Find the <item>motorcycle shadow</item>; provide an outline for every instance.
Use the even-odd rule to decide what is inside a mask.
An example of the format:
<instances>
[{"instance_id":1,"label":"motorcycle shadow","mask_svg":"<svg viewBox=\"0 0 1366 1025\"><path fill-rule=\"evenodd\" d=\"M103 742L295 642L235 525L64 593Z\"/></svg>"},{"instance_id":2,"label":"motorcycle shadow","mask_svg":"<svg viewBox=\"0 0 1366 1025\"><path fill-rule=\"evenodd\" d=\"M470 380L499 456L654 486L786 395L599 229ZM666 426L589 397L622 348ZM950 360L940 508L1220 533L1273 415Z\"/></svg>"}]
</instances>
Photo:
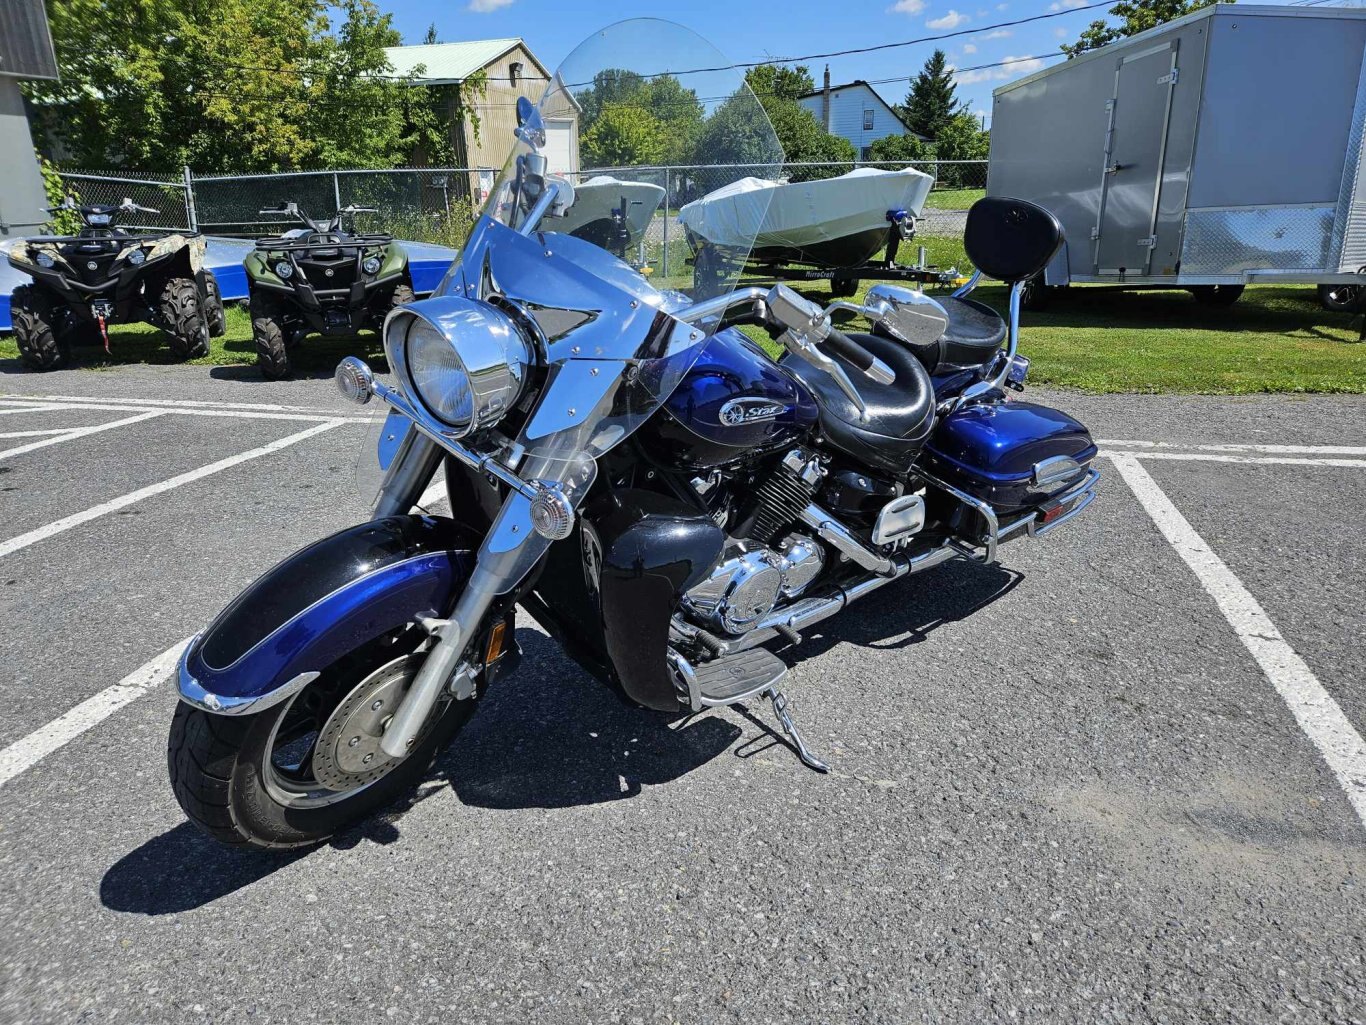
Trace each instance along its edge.
<instances>
[{"instance_id":1,"label":"motorcycle shadow","mask_svg":"<svg viewBox=\"0 0 1366 1025\"><path fill-rule=\"evenodd\" d=\"M713 715L695 719L631 707L571 662L547 636L529 629L519 629L516 637L525 654L518 670L483 699L484 704L454 745L438 761L437 766L464 804L491 809L562 808L620 800L638 795L644 786L665 784L679 778L728 750L743 733L738 726Z\"/></svg>"}]
</instances>

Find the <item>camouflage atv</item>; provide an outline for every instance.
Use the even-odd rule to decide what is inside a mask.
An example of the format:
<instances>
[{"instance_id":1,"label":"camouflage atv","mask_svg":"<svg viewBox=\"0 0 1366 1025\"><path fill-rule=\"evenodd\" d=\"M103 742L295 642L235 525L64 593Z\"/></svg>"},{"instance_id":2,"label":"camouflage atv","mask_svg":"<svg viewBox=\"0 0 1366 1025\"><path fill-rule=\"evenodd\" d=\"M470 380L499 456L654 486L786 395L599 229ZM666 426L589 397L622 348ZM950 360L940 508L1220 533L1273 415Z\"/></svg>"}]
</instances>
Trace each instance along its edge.
<instances>
[{"instance_id":1,"label":"camouflage atv","mask_svg":"<svg viewBox=\"0 0 1366 1025\"><path fill-rule=\"evenodd\" d=\"M378 329L391 309L415 300L406 251L387 234L365 234L354 231L355 214L378 212L371 208L346 206L325 224L312 220L292 201L260 213L293 216L306 226L272 237L259 239L245 261L249 287L253 336L262 373L268 379L284 378L291 372L290 349L311 332L329 336L352 336L364 328Z\"/></svg>"},{"instance_id":2,"label":"camouflage atv","mask_svg":"<svg viewBox=\"0 0 1366 1025\"><path fill-rule=\"evenodd\" d=\"M196 233L152 232L129 233L117 225L120 218L136 213L157 213L126 198L120 205L77 205L70 199L62 206L48 211L72 210L80 214L83 226L77 235L17 239L1 247L11 265L34 279L32 283L15 288L11 303L13 329L23 364L32 369L46 372L69 364L75 344L101 344L110 352L108 324L147 322L165 331L172 354L183 360L207 355L210 337L224 334L225 318L217 282L204 265L205 237Z\"/></svg>"}]
</instances>

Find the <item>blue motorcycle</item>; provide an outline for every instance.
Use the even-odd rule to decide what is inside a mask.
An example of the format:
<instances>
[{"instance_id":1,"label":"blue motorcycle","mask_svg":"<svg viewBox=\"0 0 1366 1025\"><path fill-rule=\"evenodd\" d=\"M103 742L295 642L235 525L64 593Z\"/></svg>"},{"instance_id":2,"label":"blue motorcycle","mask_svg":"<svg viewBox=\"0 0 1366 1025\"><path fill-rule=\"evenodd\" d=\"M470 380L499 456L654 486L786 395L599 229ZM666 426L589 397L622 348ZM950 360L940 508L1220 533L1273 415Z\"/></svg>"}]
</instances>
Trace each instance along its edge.
<instances>
[{"instance_id":1,"label":"blue motorcycle","mask_svg":"<svg viewBox=\"0 0 1366 1025\"><path fill-rule=\"evenodd\" d=\"M967 296L975 282L940 300L901 287L874 286L862 302L819 306L787 287L727 287L701 301L663 288L592 240L561 230L576 202L572 181L551 173L549 152L572 152L578 140L547 137L604 110L594 91L637 88L675 77L670 102L694 103L701 131L729 147L735 177L776 177L783 157L769 121L738 70L690 31L657 20L626 21L590 38L556 71L539 105L520 102L514 151L466 245L434 297L392 310L382 332L392 385L352 357L337 367L336 383L350 399L389 407L378 456L385 472L372 519L305 547L254 583L192 642L182 660L168 755L174 792L191 821L225 844L268 849L313 845L410 791L520 656L512 629L517 606L541 624L581 666L635 705L680 715L766 698L801 761L820 772L827 767L802 739L782 689L787 667L774 649L800 653L803 632L884 586L953 559L993 563L1005 541L1044 535L1077 515L1094 499L1096 447L1085 427L1061 412L1006 396L1022 387L1028 361L1017 355L1021 290L1061 246L1061 226L1044 209L1006 198L981 199L968 214L965 247L980 273L1010 284L1008 322ZM412 514L437 472L443 472L451 517ZM764 211L751 209L729 235L759 234ZM844 332L834 315L861 317L871 330Z\"/></svg>"}]
</instances>

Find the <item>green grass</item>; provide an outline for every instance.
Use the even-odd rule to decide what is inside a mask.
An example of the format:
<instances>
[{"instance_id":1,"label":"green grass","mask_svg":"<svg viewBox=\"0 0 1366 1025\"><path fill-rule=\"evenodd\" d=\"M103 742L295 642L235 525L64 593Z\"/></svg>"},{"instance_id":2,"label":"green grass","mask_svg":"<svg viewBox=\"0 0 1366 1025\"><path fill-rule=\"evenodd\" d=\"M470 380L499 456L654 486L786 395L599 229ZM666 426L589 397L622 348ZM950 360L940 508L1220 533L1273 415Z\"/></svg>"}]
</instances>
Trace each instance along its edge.
<instances>
[{"instance_id":1,"label":"green grass","mask_svg":"<svg viewBox=\"0 0 1366 1025\"><path fill-rule=\"evenodd\" d=\"M985 196L985 188L959 188L957 189L941 189L932 191L927 198L925 206L937 209L956 210L960 209L965 210L972 206L975 202Z\"/></svg>"},{"instance_id":2,"label":"green grass","mask_svg":"<svg viewBox=\"0 0 1366 1025\"><path fill-rule=\"evenodd\" d=\"M1360 328L1346 315L1329 313L1318 307L1313 287L1263 286L1250 289L1230 308L1205 307L1183 292L1122 292L1099 288L1071 288L1058 295L1046 312L1025 312L1021 351L1032 359L1031 382L1101 393L1366 393L1366 344L1357 343ZM95 347L76 350L80 365L98 370L136 363L171 364L175 362L158 331L142 324L114 327L112 357ZM343 355L358 354L384 368L379 338L370 332L355 338L307 338L293 352L300 375L329 374ZM203 365L254 364L255 358L246 311L236 303L228 305L228 334L213 340L209 356L193 362ZM998 286L979 288L974 297L1003 310L1006 290ZM818 302L828 300L827 284L815 283L798 288ZM11 335L0 338L0 359L17 359L17 351ZM684 277L671 275L665 286L691 283Z\"/></svg>"}]
</instances>

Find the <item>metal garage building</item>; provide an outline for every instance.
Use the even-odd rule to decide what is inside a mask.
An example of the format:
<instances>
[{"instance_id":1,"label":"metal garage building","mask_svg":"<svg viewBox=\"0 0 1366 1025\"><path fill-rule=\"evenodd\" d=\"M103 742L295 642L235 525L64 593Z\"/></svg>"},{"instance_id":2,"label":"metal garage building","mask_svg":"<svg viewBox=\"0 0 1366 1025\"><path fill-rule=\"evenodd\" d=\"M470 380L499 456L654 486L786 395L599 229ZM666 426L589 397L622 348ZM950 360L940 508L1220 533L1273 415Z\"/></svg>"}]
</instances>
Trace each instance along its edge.
<instances>
[{"instance_id":1,"label":"metal garage building","mask_svg":"<svg viewBox=\"0 0 1366 1025\"><path fill-rule=\"evenodd\" d=\"M57 66L42 0L6 0L0 7L0 239L37 233L48 218L43 209L46 203L41 177L19 83L24 79L57 79Z\"/></svg>"}]
</instances>

